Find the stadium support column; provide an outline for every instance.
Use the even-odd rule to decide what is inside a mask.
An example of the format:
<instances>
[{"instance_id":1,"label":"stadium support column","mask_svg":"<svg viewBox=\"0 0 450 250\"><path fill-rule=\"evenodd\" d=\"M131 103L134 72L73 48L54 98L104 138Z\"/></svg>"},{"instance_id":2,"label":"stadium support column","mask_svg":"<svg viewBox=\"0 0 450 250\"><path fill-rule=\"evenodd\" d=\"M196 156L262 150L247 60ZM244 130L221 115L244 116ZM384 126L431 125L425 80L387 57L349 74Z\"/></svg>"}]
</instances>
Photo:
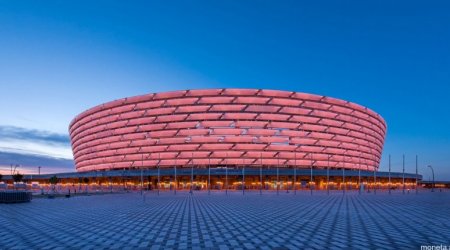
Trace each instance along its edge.
<instances>
[{"instance_id":1,"label":"stadium support column","mask_svg":"<svg viewBox=\"0 0 450 250\"><path fill-rule=\"evenodd\" d=\"M361 154L360 152L359 158L358 173L358 194L361 194Z\"/></svg>"},{"instance_id":2,"label":"stadium support column","mask_svg":"<svg viewBox=\"0 0 450 250\"><path fill-rule=\"evenodd\" d=\"M289 193L289 183L288 185L289 181L289 174L287 174L286 177L286 193ZM285 169L288 165L288 160L287 160L284 167Z\"/></svg>"},{"instance_id":3,"label":"stadium support column","mask_svg":"<svg viewBox=\"0 0 450 250\"><path fill-rule=\"evenodd\" d=\"M312 188L313 180L313 160L312 153L310 153L311 164L310 173L310 193L312 196L313 192L313 186Z\"/></svg>"},{"instance_id":4,"label":"stadium support column","mask_svg":"<svg viewBox=\"0 0 450 250\"><path fill-rule=\"evenodd\" d=\"M346 185L345 182L345 155L344 157L344 162L342 168L342 180L343 184L342 191L343 189L343 194L345 194Z\"/></svg>"},{"instance_id":5,"label":"stadium support column","mask_svg":"<svg viewBox=\"0 0 450 250\"><path fill-rule=\"evenodd\" d=\"M113 191L113 187L112 178L111 174L112 176L112 168L110 167L108 175L109 175L110 190L110 193L114 192Z\"/></svg>"},{"instance_id":6,"label":"stadium support column","mask_svg":"<svg viewBox=\"0 0 450 250\"><path fill-rule=\"evenodd\" d=\"M277 195L279 195L279 153L278 151L278 155L277 159L278 159L277 163L277 167L276 174L277 174L276 187Z\"/></svg>"},{"instance_id":7,"label":"stadium support column","mask_svg":"<svg viewBox=\"0 0 450 250\"><path fill-rule=\"evenodd\" d=\"M244 164L242 170L242 193L244 196L245 192L245 161L243 158L243 162Z\"/></svg>"},{"instance_id":8,"label":"stadium support column","mask_svg":"<svg viewBox=\"0 0 450 250\"><path fill-rule=\"evenodd\" d=\"M332 156L328 155L327 164L327 193L329 196L329 190L330 192L329 187L329 175L330 161L330 157Z\"/></svg>"},{"instance_id":9,"label":"stadium support column","mask_svg":"<svg viewBox=\"0 0 450 250\"><path fill-rule=\"evenodd\" d=\"M177 192L177 185L178 187L177 182L177 158L175 158L174 171L174 192L175 196Z\"/></svg>"},{"instance_id":10,"label":"stadium support column","mask_svg":"<svg viewBox=\"0 0 450 250\"><path fill-rule=\"evenodd\" d=\"M211 179L210 181L211 173L211 167L210 158L210 154L208 157L208 194L210 194L211 188Z\"/></svg>"},{"instance_id":11,"label":"stadium support column","mask_svg":"<svg viewBox=\"0 0 450 250\"><path fill-rule=\"evenodd\" d=\"M370 173L369 172L369 167L367 163L367 160L365 160L366 168L366 172L367 178L366 176L367 184L367 193L370 193L369 184Z\"/></svg>"},{"instance_id":12,"label":"stadium support column","mask_svg":"<svg viewBox=\"0 0 450 250\"><path fill-rule=\"evenodd\" d=\"M157 185L157 193L159 196L160 192L160 160L161 162L160 157L160 153L158 153L158 161L157 172L158 170L157 175L158 173L157 179L158 177L157 182L158 182Z\"/></svg>"},{"instance_id":13,"label":"stadium support column","mask_svg":"<svg viewBox=\"0 0 450 250\"><path fill-rule=\"evenodd\" d=\"M262 159L262 154L261 152L260 159L260 195L262 195L262 188L263 184L262 179L262 164L263 166Z\"/></svg>"},{"instance_id":14,"label":"stadium support column","mask_svg":"<svg viewBox=\"0 0 450 250\"><path fill-rule=\"evenodd\" d=\"M296 185L296 176L297 172L296 174L297 168L297 155L295 150L294 157L294 173L293 184L294 192L295 196L297 193L296 190L297 192Z\"/></svg>"},{"instance_id":15,"label":"stadium support column","mask_svg":"<svg viewBox=\"0 0 450 250\"><path fill-rule=\"evenodd\" d=\"M192 152L191 163L191 176L190 191L191 196L193 193L193 159L194 161L193 157L193 153Z\"/></svg>"},{"instance_id":16,"label":"stadium support column","mask_svg":"<svg viewBox=\"0 0 450 250\"><path fill-rule=\"evenodd\" d=\"M373 168L373 172L374 182L374 186L373 189L375 195L376 193L377 188L376 181L376 169L374 165Z\"/></svg>"},{"instance_id":17,"label":"stadium support column","mask_svg":"<svg viewBox=\"0 0 450 250\"><path fill-rule=\"evenodd\" d=\"M228 153L226 154L225 165L226 178L225 180L226 196L228 193L228 169L227 165Z\"/></svg>"},{"instance_id":18,"label":"stadium support column","mask_svg":"<svg viewBox=\"0 0 450 250\"><path fill-rule=\"evenodd\" d=\"M141 172L140 176L141 182L141 195L143 195L143 160L144 156L142 153L141 160L141 164L142 162L141 167Z\"/></svg>"}]
</instances>

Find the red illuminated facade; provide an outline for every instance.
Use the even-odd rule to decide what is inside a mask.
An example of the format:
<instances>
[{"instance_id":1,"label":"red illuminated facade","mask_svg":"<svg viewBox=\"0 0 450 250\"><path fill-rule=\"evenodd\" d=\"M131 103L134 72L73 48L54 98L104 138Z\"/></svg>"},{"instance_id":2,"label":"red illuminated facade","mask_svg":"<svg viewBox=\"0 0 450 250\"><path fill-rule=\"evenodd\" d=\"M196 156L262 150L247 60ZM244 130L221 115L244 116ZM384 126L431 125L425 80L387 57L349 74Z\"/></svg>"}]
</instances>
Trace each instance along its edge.
<instances>
[{"instance_id":1,"label":"red illuminated facade","mask_svg":"<svg viewBox=\"0 0 450 250\"><path fill-rule=\"evenodd\" d=\"M150 94L126 98L99 105L80 114L71 123L69 129L77 171L148 168L161 167L188 167L244 166L249 167L270 166L308 168L337 168L371 170L378 170L387 126L381 116L369 109L354 103L329 97L295 92L258 89L205 89L203 90L188 90Z\"/></svg>"}]
</instances>

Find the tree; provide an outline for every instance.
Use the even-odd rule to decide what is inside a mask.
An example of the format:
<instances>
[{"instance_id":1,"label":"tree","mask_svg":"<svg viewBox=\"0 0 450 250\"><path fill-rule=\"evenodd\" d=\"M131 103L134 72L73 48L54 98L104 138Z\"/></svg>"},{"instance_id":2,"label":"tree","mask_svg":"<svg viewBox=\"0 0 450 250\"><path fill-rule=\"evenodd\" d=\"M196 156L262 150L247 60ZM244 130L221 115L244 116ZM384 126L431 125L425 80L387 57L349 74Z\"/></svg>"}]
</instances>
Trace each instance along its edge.
<instances>
[{"instance_id":1,"label":"tree","mask_svg":"<svg viewBox=\"0 0 450 250\"><path fill-rule=\"evenodd\" d=\"M54 193L55 191L56 185L59 181L59 180L55 174L54 176L53 176L49 179L49 183L52 184L52 189Z\"/></svg>"},{"instance_id":2,"label":"tree","mask_svg":"<svg viewBox=\"0 0 450 250\"><path fill-rule=\"evenodd\" d=\"M0 182L2 180L3 176L4 175L0 174Z\"/></svg>"},{"instance_id":3,"label":"tree","mask_svg":"<svg viewBox=\"0 0 450 250\"><path fill-rule=\"evenodd\" d=\"M24 176L18 172L12 176L13 179L15 183L21 182Z\"/></svg>"},{"instance_id":4,"label":"tree","mask_svg":"<svg viewBox=\"0 0 450 250\"><path fill-rule=\"evenodd\" d=\"M59 181L59 180L55 174L54 176L52 176L49 180L50 183L54 185L56 185Z\"/></svg>"},{"instance_id":5,"label":"tree","mask_svg":"<svg viewBox=\"0 0 450 250\"><path fill-rule=\"evenodd\" d=\"M81 186L83 182L83 178L81 177L78 178L79 190L78 188L79 192L81 192Z\"/></svg>"},{"instance_id":6,"label":"tree","mask_svg":"<svg viewBox=\"0 0 450 250\"><path fill-rule=\"evenodd\" d=\"M83 181L86 185L86 194L88 191L89 178L85 177L84 176Z\"/></svg>"},{"instance_id":7,"label":"tree","mask_svg":"<svg viewBox=\"0 0 450 250\"><path fill-rule=\"evenodd\" d=\"M12 175L13 181L13 182L17 184L18 183L22 181L23 177L23 175L18 172L16 174ZM14 185L14 190L16 187L16 185Z\"/></svg>"}]
</instances>

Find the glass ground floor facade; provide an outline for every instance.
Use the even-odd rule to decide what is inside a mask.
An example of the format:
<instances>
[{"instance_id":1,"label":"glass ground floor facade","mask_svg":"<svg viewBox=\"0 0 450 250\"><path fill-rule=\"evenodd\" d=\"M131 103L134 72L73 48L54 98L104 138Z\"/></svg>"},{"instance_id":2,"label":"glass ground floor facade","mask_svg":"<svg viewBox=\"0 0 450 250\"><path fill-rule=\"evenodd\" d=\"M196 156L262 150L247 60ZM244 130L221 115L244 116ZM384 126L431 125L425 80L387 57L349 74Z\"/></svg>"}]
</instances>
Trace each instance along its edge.
<instances>
[{"instance_id":1,"label":"glass ground floor facade","mask_svg":"<svg viewBox=\"0 0 450 250\"><path fill-rule=\"evenodd\" d=\"M409 173L361 171L359 170L337 169L330 170L322 169L264 168L247 167L233 168L194 168L175 168L137 169L132 169L70 173L38 175L26 175L24 181L29 185L49 186L51 176L57 176L59 181L57 187L64 189L82 190L87 187L104 191L109 189L114 190L158 190L163 191L186 190L269 190L287 191L296 190L365 190L378 189L382 190L397 189L414 189L421 180L423 176ZM4 179L8 184L8 176Z\"/></svg>"}]
</instances>

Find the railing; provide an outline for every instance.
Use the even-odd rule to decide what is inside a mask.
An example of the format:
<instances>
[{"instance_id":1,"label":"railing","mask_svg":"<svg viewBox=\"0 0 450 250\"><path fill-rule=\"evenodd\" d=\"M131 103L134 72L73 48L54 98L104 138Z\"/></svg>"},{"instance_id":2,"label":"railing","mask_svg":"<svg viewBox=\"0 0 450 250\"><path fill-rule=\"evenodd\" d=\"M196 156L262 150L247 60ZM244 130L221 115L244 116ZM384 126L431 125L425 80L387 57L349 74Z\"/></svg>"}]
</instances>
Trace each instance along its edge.
<instances>
[{"instance_id":1,"label":"railing","mask_svg":"<svg viewBox=\"0 0 450 250\"><path fill-rule=\"evenodd\" d=\"M30 202L32 199L32 194L31 192L21 191L3 191L5 192L0 192L0 203L15 203Z\"/></svg>"}]
</instances>

